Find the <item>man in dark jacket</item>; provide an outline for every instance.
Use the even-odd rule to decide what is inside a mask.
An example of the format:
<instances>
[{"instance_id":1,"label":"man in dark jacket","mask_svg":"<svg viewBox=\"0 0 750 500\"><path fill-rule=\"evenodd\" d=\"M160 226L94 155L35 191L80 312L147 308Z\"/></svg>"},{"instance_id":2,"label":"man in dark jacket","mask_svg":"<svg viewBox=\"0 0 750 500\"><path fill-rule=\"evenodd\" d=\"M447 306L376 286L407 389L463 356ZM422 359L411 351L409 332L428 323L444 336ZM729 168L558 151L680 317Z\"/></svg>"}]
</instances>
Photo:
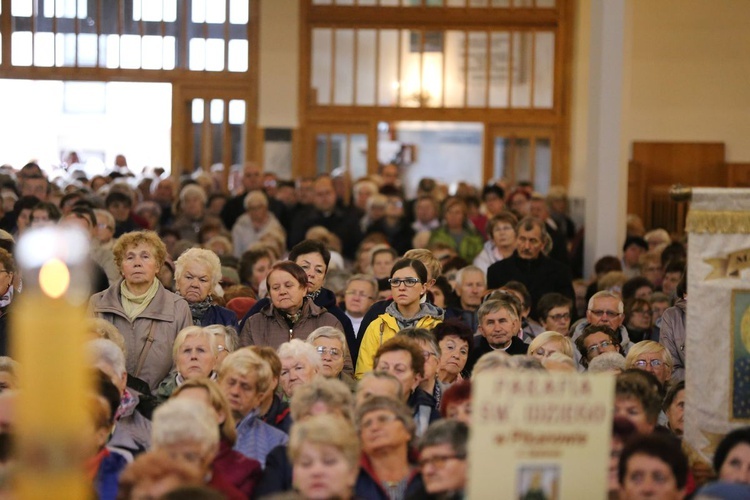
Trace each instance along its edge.
<instances>
[{"instance_id":1,"label":"man in dark jacket","mask_svg":"<svg viewBox=\"0 0 750 500\"><path fill-rule=\"evenodd\" d=\"M247 194L255 190L261 191L268 199L269 204L268 208L279 220L283 220L284 212L283 204L279 201L268 196L263 188L263 181L262 172L259 166L251 161L245 164L243 171L242 184L244 189L242 193L237 196L230 198L224 206L220 215L222 221L227 229L231 230L238 218L246 212L244 204L244 200Z\"/></svg>"},{"instance_id":2,"label":"man in dark jacket","mask_svg":"<svg viewBox=\"0 0 750 500\"><path fill-rule=\"evenodd\" d=\"M327 272L330 259L330 253L322 242L315 240L304 240L295 246L291 251L288 258L303 268L308 276L308 285L307 294L317 306L323 308L336 317L344 328L344 334L347 340L347 345L353 360L357 359L359 343L354 333L351 321L341 309L337 306L335 293L322 287ZM270 299L265 298L258 301L241 320L239 329L241 333L247 319L258 312L270 303Z\"/></svg>"},{"instance_id":3,"label":"man in dark jacket","mask_svg":"<svg viewBox=\"0 0 750 500\"><path fill-rule=\"evenodd\" d=\"M541 251L549 246L550 240L543 222L531 217L526 217L517 224L517 249L512 256L492 264L487 270L488 289L493 289L501 287L510 281L518 281L524 284L532 297L532 302L529 306L532 312L536 311L536 304L540 297L546 293L557 292L575 301L575 297L570 270L564 265L546 256Z\"/></svg>"},{"instance_id":4,"label":"man in dark jacket","mask_svg":"<svg viewBox=\"0 0 750 500\"><path fill-rule=\"evenodd\" d=\"M485 354L500 349L510 355L527 355L528 346L518 337L521 327L520 319L514 308L510 303L503 300L488 300L478 309L479 334L475 336L474 348L470 354L465 368L466 372L471 372L478 359Z\"/></svg>"}]
</instances>

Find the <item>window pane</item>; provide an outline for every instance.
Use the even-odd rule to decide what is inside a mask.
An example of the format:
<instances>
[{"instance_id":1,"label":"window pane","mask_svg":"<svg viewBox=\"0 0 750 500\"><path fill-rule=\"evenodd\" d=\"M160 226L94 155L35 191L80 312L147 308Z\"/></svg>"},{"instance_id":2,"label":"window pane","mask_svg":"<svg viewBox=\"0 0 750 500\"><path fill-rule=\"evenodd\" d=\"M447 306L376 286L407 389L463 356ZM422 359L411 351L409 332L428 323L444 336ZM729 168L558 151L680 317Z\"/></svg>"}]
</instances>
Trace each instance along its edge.
<instances>
[{"instance_id":1,"label":"window pane","mask_svg":"<svg viewBox=\"0 0 750 500\"><path fill-rule=\"evenodd\" d=\"M189 69L195 71L204 71L206 62L205 45L205 40L200 38L192 38L189 43Z\"/></svg>"},{"instance_id":2,"label":"window pane","mask_svg":"<svg viewBox=\"0 0 750 500\"><path fill-rule=\"evenodd\" d=\"M336 54L335 68L334 104L341 105L349 105L353 104L353 90L354 82L353 78L354 72L353 47L354 31L347 29L335 30L335 56Z\"/></svg>"},{"instance_id":3,"label":"window pane","mask_svg":"<svg viewBox=\"0 0 750 500\"><path fill-rule=\"evenodd\" d=\"M175 68L176 60L176 38L169 36L163 38L163 69L167 70L171 70Z\"/></svg>"},{"instance_id":4,"label":"window pane","mask_svg":"<svg viewBox=\"0 0 750 500\"><path fill-rule=\"evenodd\" d=\"M224 120L224 104L223 100L217 99L213 99L210 103L210 120L212 124L222 124Z\"/></svg>"},{"instance_id":5,"label":"window pane","mask_svg":"<svg viewBox=\"0 0 750 500\"><path fill-rule=\"evenodd\" d=\"M230 3L229 19L231 24L247 24L249 21L249 2L246 0L231 0Z\"/></svg>"},{"instance_id":6,"label":"window pane","mask_svg":"<svg viewBox=\"0 0 750 500\"><path fill-rule=\"evenodd\" d=\"M366 106L370 106L375 104L375 51L376 39L375 30L359 30L357 35L358 39L357 66L357 85L356 104Z\"/></svg>"},{"instance_id":7,"label":"window pane","mask_svg":"<svg viewBox=\"0 0 750 500\"><path fill-rule=\"evenodd\" d=\"M554 8L555 6L555 0L536 0L536 6L539 8Z\"/></svg>"},{"instance_id":8,"label":"window pane","mask_svg":"<svg viewBox=\"0 0 750 500\"><path fill-rule=\"evenodd\" d=\"M63 108L66 113L87 114L102 114L106 112L106 84L101 82L64 82Z\"/></svg>"},{"instance_id":9,"label":"window pane","mask_svg":"<svg viewBox=\"0 0 750 500\"><path fill-rule=\"evenodd\" d=\"M465 42L465 33L460 31L445 31L445 67L445 107L464 107L465 76L466 61Z\"/></svg>"},{"instance_id":10,"label":"window pane","mask_svg":"<svg viewBox=\"0 0 750 500\"><path fill-rule=\"evenodd\" d=\"M96 66L97 58L97 41L98 43L97 35L93 34L80 34L78 37L78 65L84 67L92 67Z\"/></svg>"},{"instance_id":11,"label":"window pane","mask_svg":"<svg viewBox=\"0 0 750 500\"><path fill-rule=\"evenodd\" d=\"M119 35L109 35L103 38L106 38L106 68L118 68L119 66L120 53L119 52Z\"/></svg>"},{"instance_id":12,"label":"window pane","mask_svg":"<svg viewBox=\"0 0 750 500\"><path fill-rule=\"evenodd\" d=\"M316 171L318 174L330 172L329 159L329 136L326 134L318 134L316 137Z\"/></svg>"},{"instance_id":13,"label":"window pane","mask_svg":"<svg viewBox=\"0 0 750 500\"><path fill-rule=\"evenodd\" d=\"M331 104L330 96L331 84L331 74L332 30L328 29L313 29L312 34L312 44L311 85L315 104Z\"/></svg>"},{"instance_id":14,"label":"window pane","mask_svg":"<svg viewBox=\"0 0 750 500\"><path fill-rule=\"evenodd\" d=\"M401 71L399 85L400 83L400 105L407 107L420 107L423 99L420 76L420 58L422 42L422 33L418 30L400 30L401 44Z\"/></svg>"},{"instance_id":15,"label":"window pane","mask_svg":"<svg viewBox=\"0 0 750 500\"><path fill-rule=\"evenodd\" d=\"M229 71L238 72L244 72L248 70L248 41L244 40L229 40L228 45L228 66Z\"/></svg>"},{"instance_id":16,"label":"window pane","mask_svg":"<svg viewBox=\"0 0 750 500\"><path fill-rule=\"evenodd\" d=\"M163 0L163 14L162 14L164 22L175 22L177 19L177 9L176 4L177 0Z\"/></svg>"},{"instance_id":17,"label":"window pane","mask_svg":"<svg viewBox=\"0 0 750 500\"><path fill-rule=\"evenodd\" d=\"M216 24L223 24L226 19L226 14L225 10L226 4L225 0L206 0L206 22Z\"/></svg>"},{"instance_id":18,"label":"window pane","mask_svg":"<svg viewBox=\"0 0 750 500\"><path fill-rule=\"evenodd\" d=\"M534 189L539 192L543 193L547 193L549 189L551 181L552 159L550 139L546 138L537 138L535 142L535 160L534 183Z\"/></svg>"},{"instance_id":19,"label":"window pane","mask_svg":"<svg viewBox=\"0 0 750 500\"><path fill-rule=\"evenodd\" d=\"M12 48L11 59L12 66L32 66L32 32L14 32L11 37L11 44Z\"/></svg>"},{"instance_id":20,"label":"window pane","mask_svg":"<svg viewBox=\"0 0 750 500\"><path fill-rule=\"evenodd\" d=\"M75 64L76 44L76 38L75 34L57 34L55 40L55 65L59 67L64 66L72 66Z\"/></svg>"},{"instance_id":21,"label":"window pane","mask_svg":"<svg viewBox=\"0 0 750 500\"><path fill-rule=\"evenodd\" d=\"M507 139L501 137L495 137L494 141L493 168L493 178L497 179L508 176L506 172Z\"/></svg>"},{"instance_id":22,"label":"window pane","mask_svg":"<svg viewBox=\"0 0 750 500\"><path fill-rule=\"evenodd\" d=\"M162 37L158 36L144 36L142 40L142 65L143 69L162 69L162 58L163 52L162 41Z\"/></svg>"},{"instance_id":23,"label":"window pane","mask_svg":"<svg viewBox=\"0 0 750 500\"><path fill-rule=\"evenodd\" d=\"M206 22L206 5L205 0L192 0L191 19L193 23L202 23Z\"/></svg>"},{"instance_id":24,"label":"window pane","mask_svg":"<svg viewBox=\"0 0 750 500\"><path fill-rule=\"evenodd\" d=\"M531 181L531 151L530 140L526 138L516 138L514 141L512 158L513 166L515 173L515 182Z\"/></svg>"},{"instance_id":25,"label":"window pane","mask_svg":"<svg viewBox=\"0 0 750 500\"><path fill-rule=\"evenodd\" d=\"M353 180L367 175L367 135L363 134L351 134L350 136L349 167L349 171Z\"/></svg>"},{"instance_id":26,"label":"window pane","mask_svg":"<svg viewBox=\"0 0 750 500\"><path fill-rule=\"evenodd\" d=\"M533 55L531 49L532 34L528 32L516 32L512 34L513 40L513 66L511 107L516 108L530 107L531 103L531 59Z\"/></svg>"},{"instance_id":27,"label":"window pane","mask_svg":"<svg viewBox=\"0 0 750 500\"><path fill-rule=\"evenodd\" d=\"M534 95L534 107L541 108L553 108L554 68L554 33L550 32L536 32L535 54Z\"/></svg>"},{"instance_id":28,"label":"window pane","mask_svg":"<svg viewBox=\"0 0 750 500\"><path fill-rule=\"evenodd\" d=\"M121 60L120 65L122 68L133 69L137 69L141 67L141 43L140 36L132 35L123 35L120 40L120 56Z\"/></svg>"},{"instance_id":29,"label":"window pane","mask_svg":"<svg viewBox=\"0 0 750 500\"><path fill-rule=\"evenodd\" d=\"M487 105L486 98L486 92L488 83L487 78L487 33L481 32L469 32L468 37L468 84L467 107L481 107Z\"/></svg>"},{"instance_id":30,"label":"window pane","mask_svg":"<svg viewBox=\"0 0 750 500\"><path fill-rule=\"evenodd\" d=\"M208 39L206 43L206 71L220 71L224 70L224 58L225 60L224 51L224 40L216 39Z\"/></svg>"},{"instance_id":31,"label":"window pane","mask_svg":"<svg viewBox=\"0 0 750 500\"><path fill-rule=\"evenodd\" d=\"M55 62L54 34L50 33L36 33L34 36L34 65L42 67L53 67Z\"/></svg>"},{"instance_id":32,"label":"window pane","mask_svg":"<svg viewBox=\"0 0 750 500\"><path fill-rule=\"evenodd\" d=\"M32 0L12 0L11 7L11 12L12 16L19 17L31 17L33 12L32 5Z\"/></svg>"},{"instance_id":33,"label":"window pane","mask_svg":"<svg viewBox=\"0 0 750 500\"><path fill-rule=\"evenodd\" d=\"M192 122L196 124L203 123L204 119L204 103L203 99L192 99Z\"/></svg>"},{"instance_id":34,"label":"window pane","mask_svg":"<svg viewBox=\"0 0 750 500\"><path fill-rule=\"evenodd\" d=\"M509 73L508 69L509 59L508 59L510 39L510 34L506 32L496 32L491 34L491 57L490 90L490 107L501 108L508 107L508 97Z\"/></svg>"},{"instance_id":35,"label":"window pane","mask_svg":"<svg viewBox=\"0 0 750 500\"><path fill-rule=\"evenodd\" d=\"M422 92L424 99L423 106L437 107L442 106L443 72L443 56L444 32L424 32L424 49L422 65Z\"/></svg>"},{"instance_id":36,"label":"window pane","mask_svg":"<svg viewBox=\"0 0 750 500\"><path fill-rule=\"evenodd\" d=\"M378 105L385 106L393 106L397 105L397 95L399 87L397 65L398 40L399 32L396 30L380 30L379 70L378 95Z\"/></svg>"},{"instance_id":37,"label":"window pane","mask_svg":"<svg viewBox=\"0 0 750 500\"><path fill-rule=\"evenodd\" d=\"M229 100L229 123L233 125L240 125L245 123L246 115L246 105L245 101L241 100Z\"/></svg>"}]
</instances>

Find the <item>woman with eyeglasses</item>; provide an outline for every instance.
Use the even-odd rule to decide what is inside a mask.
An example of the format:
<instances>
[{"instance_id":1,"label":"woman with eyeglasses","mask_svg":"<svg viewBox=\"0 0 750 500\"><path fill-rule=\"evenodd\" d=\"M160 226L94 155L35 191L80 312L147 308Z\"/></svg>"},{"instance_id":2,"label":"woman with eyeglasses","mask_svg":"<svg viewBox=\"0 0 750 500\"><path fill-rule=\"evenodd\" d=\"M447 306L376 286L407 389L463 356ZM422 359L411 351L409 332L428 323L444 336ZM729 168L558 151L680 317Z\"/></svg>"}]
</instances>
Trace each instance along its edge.
<instances>
[{"instance_id":1,"label":"woman with eyeglasses","mask_svg":"<svg viewBox=\"0 0 750 500\"><path fill-rule=\"evenodd\" d=\"M660 343L648 340L644 340L633 345L630 349L625 359L625 363L626 369L634 368L652 373L655 377L659 379L660 384L665 387L670 380L672 375L673 360L670 354Z\"/></svg>"},{"instance_id":2,"label":"woman with eyeglasses","mask_svg":"<svg viewBox=\"0 0 750 500\"><path fill-rule=\"evenodd\" d=\"M314 346L321 358L322 365L321 374L326 378L340 380L354 393L356 389L356 382L351 375L343 372L345 358L348 353L347 345L345 337L342 331L332 327L325 326L316 329L308 336L306 342Z\"/></svg>"},{"instance_id":3,"label":"woman with eyeglasses","mask_svg":"<svg viewBox=\"0 0 750 500\"><path fill-rule=\"evenodd\" d=\"M365 373L372 370L375 354L380 346L404 328L424 328L430 330L442 321L444 316L444 310L421 300L427 291L427 269L420 260L404 258L394 263L389 281L392 290L393 302L388 305L384 314L380 315L370 323L362 338L359 354L356 366L355 378L359 379Z\"/></svg>"},{"instance_id":4,"label":"woman with eyeglasses","mask_svg":"<svg viewBox=\"0 0 750 500\"><path fill-rule=\"evenodd\" d=\"M635 298L626 302L624 312L625 314L624 323L627 329L629 338L633 343L649 340L654 340L652 337L653 333L652 324L652 313L649 301L643 299Z\"/></svg>"},{"instance_id":5,"label":"woman with eyeglasses","mask_svg":"<svg viewBox=\"0 0 750 500\"><path fill-rule=\"evenodd\" d=\"M529 344L528 351L528 355L543 361L555 353L560 353L574 359L574 350L572 342L566 337L554 331L547 331L540 334Z\"/></svg>"}]
</instances>

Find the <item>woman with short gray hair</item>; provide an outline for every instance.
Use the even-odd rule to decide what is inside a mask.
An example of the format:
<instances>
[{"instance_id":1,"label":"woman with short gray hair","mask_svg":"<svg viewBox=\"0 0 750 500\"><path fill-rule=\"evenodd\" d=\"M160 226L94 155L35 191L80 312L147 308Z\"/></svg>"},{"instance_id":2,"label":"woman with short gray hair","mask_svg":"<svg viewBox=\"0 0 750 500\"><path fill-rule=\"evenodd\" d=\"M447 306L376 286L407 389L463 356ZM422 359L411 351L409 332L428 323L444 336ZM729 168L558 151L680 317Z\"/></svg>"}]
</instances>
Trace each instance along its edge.
<instances>
[{"instance_id":1,"label":"woman with short gray hair","mask_svg":"<svg viewBox=\"0 0 750 500\"><path fill-rule=\"evenodd\" d=\"M206 326L218 324L237 328L238 323L236 314L232 311L217 305L213 301L214 292L222 276L221 265L218 256L210 250L199 248L191 248L183 253L175 263L175 275L176 293L184 298L188 302L194 326Z\"/></svg>"},{"instance_id":2,"label":"woman with short gray hair","mask_svg":"<svg viewBox=\"0 0 750 500\"><path fill-rule=\"evenodd\" d=\"M316 329L308 336L306 342L316 348L317 353L320 355L322 365L321 370L321 374L327 378L339 380L346 384L353 393L356 388L356 382L351 375L343 371L348 352L347 342L343 332L335 327L324 326Z\"/></svg>"}]
</instances>

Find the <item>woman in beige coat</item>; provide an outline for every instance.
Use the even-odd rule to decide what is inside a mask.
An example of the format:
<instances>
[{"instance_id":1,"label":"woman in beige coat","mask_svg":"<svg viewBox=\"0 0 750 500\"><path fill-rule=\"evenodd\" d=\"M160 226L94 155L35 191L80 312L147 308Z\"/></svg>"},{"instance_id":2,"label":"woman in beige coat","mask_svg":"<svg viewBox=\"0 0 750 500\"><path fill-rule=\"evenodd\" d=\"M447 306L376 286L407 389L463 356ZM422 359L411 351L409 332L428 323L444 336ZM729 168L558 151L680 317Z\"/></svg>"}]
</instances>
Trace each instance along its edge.
<instances>
[{"instance_id":1,"label":"woman in beige coat","mask_svg":"<svg viewBox=\"0 0 750 500\"><path fill-rule=\"evenodd\" d=\"M193 323L187 301L164 288L156 277L166 257L166 247L155 232L148 231L126 233L119 238L113 249L115 260L123 279L103 291L92 296L89 305L91 314L111 322L119 331L125 339L127 373L146 382L153 392L170 371L172 364L172 348L178 332Z\"/></svg>"}]
</instances>

